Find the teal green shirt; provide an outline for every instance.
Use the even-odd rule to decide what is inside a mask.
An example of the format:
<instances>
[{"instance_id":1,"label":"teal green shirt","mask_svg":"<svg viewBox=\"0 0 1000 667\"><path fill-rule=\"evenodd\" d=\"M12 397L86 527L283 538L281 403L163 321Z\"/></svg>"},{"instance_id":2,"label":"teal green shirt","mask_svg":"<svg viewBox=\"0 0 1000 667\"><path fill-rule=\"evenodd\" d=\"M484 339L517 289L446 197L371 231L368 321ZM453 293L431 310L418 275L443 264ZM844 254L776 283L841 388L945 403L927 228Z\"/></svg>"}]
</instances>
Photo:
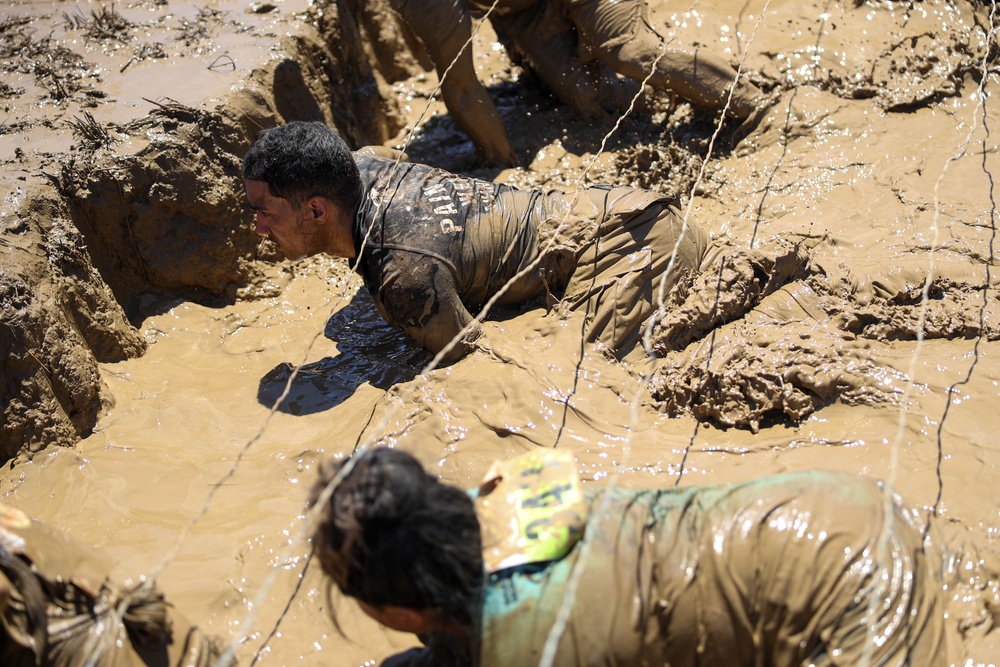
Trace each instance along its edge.
<instances>
[{"instance_id":1,"label":"teal green shirt","mask_svg":"<svg viewBox=\"0 0 1000 667\"><path fill-rule=\"evenodd\" d=\"M566 596L574 568L583 566L576 595L569 602L569 620L559 637L555 667L609 666L626 667L655 666L860 665L866 646L873 645L872 665L945 665L946 661L939 561L924 546L915 515L871 478L841 473L811 472L767 477L745 483L640 491L615 488L603 506L603 488L588 487L590 514L584 540L559 561L513 568L491 575L484 595L479 666L483 667L529 667L537 664ZM428 650L440 656L440 636ZM435 664L453 664L426 656Z\"/></svg>"}]
</instances>

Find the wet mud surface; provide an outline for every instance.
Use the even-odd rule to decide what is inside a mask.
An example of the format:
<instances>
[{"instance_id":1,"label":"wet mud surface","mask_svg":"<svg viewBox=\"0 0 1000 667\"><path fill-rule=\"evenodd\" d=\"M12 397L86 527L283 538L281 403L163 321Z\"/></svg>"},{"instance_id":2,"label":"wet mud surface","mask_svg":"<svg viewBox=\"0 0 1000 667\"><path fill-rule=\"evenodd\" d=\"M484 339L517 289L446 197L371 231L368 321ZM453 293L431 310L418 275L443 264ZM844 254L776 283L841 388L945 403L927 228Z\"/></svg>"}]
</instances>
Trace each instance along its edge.
<instances>
[{"instance_id":1,"label":"wet mud surface","mask_svg":"<svg viewBox=\"0 0 1000 667\"><path fill-rule=\"evenodd\" d=\"M650 3L652 22L672 41L714 49L767 94L768 106L755 126L744 129L669 99L644 96L623 119L582 121L507 57L485 25L473 45L479 75L498 105L524 169L485 168L435 96L436 77L400 45L381 4L151 0L130 3L17 2L0 7L0 151L5 189L0 217L1 350L5 357L2 500L110 553L121 581L153 575L169 600L190 619L233 644L242 664L370 664L412 642L361 617L350 601L334 599L347 640L329 622L327 593L303 538L304 504L318 460L375 444L406 448L452 483L476 484L493 460L540 446L572 449L585 481L636 487L746 480L776 471L843 469L886 479L943 537L948 625L959 635L954 660L986 665L1000 655L1000 501L997 497L1000 366L995 174L1000 174L995 133L996 42L987 2ZM380 321L364 289L343 261L320 257L289 264L254 237L238 176L238 162L259 128L292 119L322 119L337 126L353 143L405 147L411 159L526 187L569 189L594 182L641 186L675 195L680 212L710 232L718 253L687 291L669 295L665 316L650 332L655 361L625 365L580 342L581 322L532 312L496 314L484 324L485 349L449 367L427 370L428 354Z\"/></svg>"}]
</instances>

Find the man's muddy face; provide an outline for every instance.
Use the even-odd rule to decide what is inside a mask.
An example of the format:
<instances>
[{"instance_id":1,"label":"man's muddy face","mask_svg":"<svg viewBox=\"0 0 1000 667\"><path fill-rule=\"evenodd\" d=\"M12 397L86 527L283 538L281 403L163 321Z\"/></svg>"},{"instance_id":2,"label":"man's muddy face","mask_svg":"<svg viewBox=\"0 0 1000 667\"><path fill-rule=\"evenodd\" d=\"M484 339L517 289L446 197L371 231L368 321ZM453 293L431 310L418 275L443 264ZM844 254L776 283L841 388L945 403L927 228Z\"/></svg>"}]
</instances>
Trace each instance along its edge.
<instances>
[{"instance_id":1,"label":"man's muddy face","mask_svg":"<svg viewBox=\"0 0 1000 667\"><path fill-rule=\"evenodd\" d=\"M258 234L269 237L279 248L288 259L296 259L316 254L322 251L318 232L319 228L310 214L308 202L296 207L290 200L272 195L266 182L251 180L244 180L245 188L250 207L256 212L256 230Z\"/></svg>"}]
</instances>

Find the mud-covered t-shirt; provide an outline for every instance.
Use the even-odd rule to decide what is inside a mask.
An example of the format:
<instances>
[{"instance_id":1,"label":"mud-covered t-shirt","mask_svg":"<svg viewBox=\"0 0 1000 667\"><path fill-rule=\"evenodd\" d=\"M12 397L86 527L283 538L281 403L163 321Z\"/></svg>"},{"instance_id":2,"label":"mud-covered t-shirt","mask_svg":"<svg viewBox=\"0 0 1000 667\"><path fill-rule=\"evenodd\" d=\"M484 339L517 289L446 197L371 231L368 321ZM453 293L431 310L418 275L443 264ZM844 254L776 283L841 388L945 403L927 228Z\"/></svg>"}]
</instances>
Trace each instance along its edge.
<instances>
[{"instance_id":1,"label":"mud-covered t-shirt","mask_svg":"<svg viewBox=\"0 0 1000 667\"><path fill-rule=\"evenodd\" d=\"M495 296L494 306L521 304L550 290L563 289L575 266L572 253L564 247L539 257L539 226L564 212L568 207L562 193L539 193L453 174L432 167L355 153L365 193L354 222L355 266L363 278L381 315L433 353L442 349L472 321L474 315ZM468 351L461 342L447 359L452 361Z\"/></svg>"},{"instance_id":2,"label":"mud-covered t-shirt","mask_svg":"<svg viewBox=\"0 0 1000 667\"><path fill-rule=\"evenodd\" d=\"M568 604L565 628L555 638L554 667L669 665L673 667L843 665L862 664L867 649L872 665L945 665L946 659L939 561L925 546L914 516L870 478L850 474L809 472L766 477L748 483L644 491L588 489L590 515L584 540L566 557L554 562L510 568L489 576L483 609L478 667L516 667L539 664L557 618ZM473 664L446 636L427 637L427 646L392 664L409 666ZM583 566L574 592L570 586L576 567Z\"/></svg>"}]
</instances>

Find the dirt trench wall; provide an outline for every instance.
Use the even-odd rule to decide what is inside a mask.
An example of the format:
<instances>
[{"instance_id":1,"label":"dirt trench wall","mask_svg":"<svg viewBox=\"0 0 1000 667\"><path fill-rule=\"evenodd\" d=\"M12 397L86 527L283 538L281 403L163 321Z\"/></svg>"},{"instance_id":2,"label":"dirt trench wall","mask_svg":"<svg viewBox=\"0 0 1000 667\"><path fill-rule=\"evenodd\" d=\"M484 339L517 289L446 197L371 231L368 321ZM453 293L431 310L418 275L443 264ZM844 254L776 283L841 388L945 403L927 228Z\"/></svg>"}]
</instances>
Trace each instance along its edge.
<instances>
[{"instance_id":1,"label":"dirt trench wall","mask_svg":"<svg viewBox=\"0 0 1000 667\"><path fill-rule=\"evenodd\" d=\"M3 325L0 329L0 351L4 366L1 388L3 403L3 428L0 432L0 458L9 459L21 451L34 453L51 443L71 443L93 427L101 407L99 361L116 361L143 353L147 345L137 330L129 324L122 310L93 266L78 230L74 227L64 201L43 191L27 198L18 210L5 210L0 265L0 297Z\"/></svg>"},{"instance_id":2,"label":"dirt trench wall","mask_svg":"<svg viewBox=\"0 0 1000 667\"><path fill-rule=\"evenodd\" d=\"M261 129L292 120L321 120L336 126L354 146L383 142L398 132L398 120L383 96L385 81L368 64L359 20L349 13L364 8L346 3L331 3L312 14L288 15L288 31L277 49L260 48L261 63L211 105L190 106L172 101L169 90L150 112L123 123L87 123L89 134L79 133L68 151L46 151L45 132L59 129L45 113L31 131L43 136L38 152L20 149L2 156L5 198L0 219L0 344L2 379L0 383L0 461L37 452L50 445L70 445L93 430L105 401L97 364L142 355L147 345L140 331L142 295L151 291L212 304L231 301L258 276L257 259L276 259L260 249L243 196L239 162ZM73 98L64 103L80 126L81 108L94 109L93 95L75 109ZM170 0L172 10L187 0Z\"/></svg>"}]
</instances>

